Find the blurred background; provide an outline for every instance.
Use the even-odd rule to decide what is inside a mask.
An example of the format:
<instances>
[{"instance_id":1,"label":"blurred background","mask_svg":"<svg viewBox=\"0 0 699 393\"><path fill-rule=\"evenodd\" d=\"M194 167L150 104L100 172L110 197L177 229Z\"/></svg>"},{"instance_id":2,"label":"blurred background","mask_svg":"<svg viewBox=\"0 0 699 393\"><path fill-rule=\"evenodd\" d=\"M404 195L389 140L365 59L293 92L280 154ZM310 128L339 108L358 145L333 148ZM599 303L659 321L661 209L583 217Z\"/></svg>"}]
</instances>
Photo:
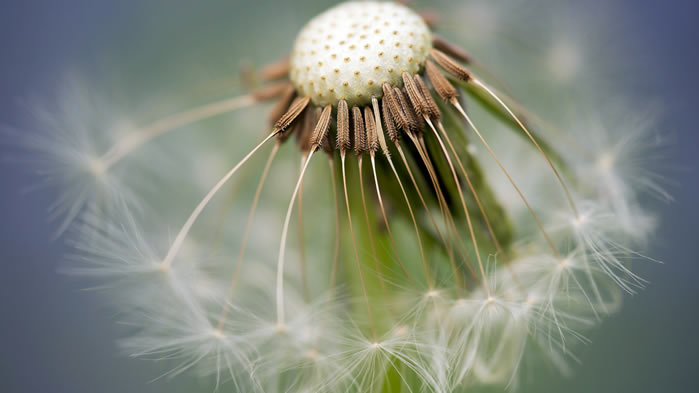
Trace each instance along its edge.
<instances>
[{"instance_id":1,"label":"blurred background","mask_svg":"<svg viewBox=\"0 0 699 393\"><path fill-rule=\"evenodd\" d=\"M650 246L650 255L666 263L646 263L639 272L650 281L647 289L627 299L623 309L590 334L591 344L577 349L581 363L570 378L550 373L523 387L524 392L695 392L699 349L699 259L699 207L699 182L697 178L699 139L696 117L699 93L699 24L696 19L699 3L691 0L616 0L613 7L603 0L583 2L561 1L558 6L584 13L585 17L605 21L605 50L620 56L607 60L618 67L616 75L626 95L661 106L659 129L671 139L663 169L673 203L649 202L662 212L657 237ZM50 94L67 72L114 76L138 82L139 92L160 91L165 80L160 69L190 71L199 78L227 66L231 71L231 79L216 82L223 88L234 79L244 58L256 64L275 60L290 44L305 19L329 5L324 1L309 1L279 4L272 1L241 2L212 0L195 4L182 1L37 0L4 0L0 7L0 124L21 127L28 122L24 104L28 98ZM55 225L47 221L47 208L55 197L49 192L22 192L37 180L10 159L2 159L0 174L0 392L112 393L121 392L197 392L197 380L153 381L163 370L148 362L121 356L115 343L121 333L109 308L101 298L84 292L86 283L58 274L57 267L67 248L61 240L51 241ZM0 139L0 157L12 156L14 147ZM433 8L444 13L443 4L456 7L460 2L441 3Z\"/></svg>"}]
</instances>

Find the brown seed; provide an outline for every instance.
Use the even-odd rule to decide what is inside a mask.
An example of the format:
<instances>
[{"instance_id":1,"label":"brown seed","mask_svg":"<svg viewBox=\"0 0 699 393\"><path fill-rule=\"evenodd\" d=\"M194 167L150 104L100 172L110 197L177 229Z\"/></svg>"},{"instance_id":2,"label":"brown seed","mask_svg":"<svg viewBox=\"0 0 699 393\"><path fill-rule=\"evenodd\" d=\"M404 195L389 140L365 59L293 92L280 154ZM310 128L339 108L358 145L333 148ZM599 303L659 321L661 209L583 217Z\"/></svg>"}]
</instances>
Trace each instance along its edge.
<instances>
[{"instance_id":1,"label":"brown seed","mask_svg":"<svg viewBox=\"0 0 699 393\"><path fill-rule=\"evenodd\" d=\"M425 67L426 73L435 90L442 99L448 102L450 102L458 97L458 92L451 84L432 61L427 60Z\"/></svg>"},{"instance_id":2,"label":"brown seed","mask_svg":"<svg viewBox=\"0 0 699 393\"><path fill-rule=\"evenodd\" d=\"M351 148L350 136L349 119L349 111L347 103L345 100L340 100L338 104L337 113L337 145L343 154Z\"/></svg>"},{"instance_id":3,"label":"brown seed","mask_svg":"<svg viewBox=\"0 0 699 393\"><path fill-rule=\"evenodd\" d=\"M390 140L395 143L398 143L400 139L400 134L397 128L392 116L390 112L389 106L385 98L385 94L381 104L382 114L387 134Z\"/></svg>"},{"instance_id":4,"label":"brown seed","mask_svg":"<svg viewBox=\"0 0 699 393\"><path fill-rule=\"evenodd\" d=\"M366 130L367 145L367 149L369 152L374 153L378 150L379 146L378 138L374 116L373 110L370 106L364 107L364 118Z\"/></svg>"},{"instance_id":5,"label":"brown seed","mask_svg":"<svg viewBox=\"0 0 699 393\"><path fill-rule=\"evenodd\" d=\"M441 113L438 106L434 100L431 93L429 89L423 80L418 74L414 75L414 79L423 99L424 99L427 116L431 118L438 121L441 117Z\"/></svg>"},{"instance_id":6,"label":"brown seed","mask_svg":"<svg viewBox=\"0 0 699 393\"><path fill-rule=\"evenodd\" d=\"M284 142L292 135L298 135L302 132L303 124L304 123L302 118L303 114L299 116L299 120L294 122L285 132L279 133L277 137L280 142Z\"/></svg>"},{"instance_id":7,"label":"brown seed","mask_svg":"<svg viewBox=\"0 0 699 393\"><path fill-rule=\"evenodd\" d=\"M328 130L322 138L319 145L326 153L332 156L333 152L333 146L330 140L329 135L329 129L331 117L328 124ZM314 112L315 125L313 135L315 135L315 129L318 125L323 113L324 113L322 109L318 107ZM317 150L318 146L314 145ZM331 111L332 113L332 106Z\"/></svg>"},{"instance_id":8,"label":"brown seed","mask_svg":"<svg viewBox=\"0 0 699 393\"><path fill-rule=\"evenodd\" d=\"M312 149L318 149L323 143L327 135L330 125L332 109L332 105L327 105L322 111L315 126L311 141L312 141Z\"/></svg>"},{"instance_id":9,"label":"brown seed","mask_svg":"<svg viewBox=\"0 0 699 393\"><path fill-rule=\"evenodd\" d=\"M296 134L296 138L299 149L303 152L308 152L311 147L311 139L315 125L317 122L316 115L316 111L312 107L308 106L304 112L302 121L299 128L299 132Z\"/></svg>"},{"instance_id":10,"label":"brown seed","mask_svg":"<svg viewBox=\"0 0 699 393\"><path fill-rule=\"evenodd\" d=\"M357 156L361 154L367 150L366 134L362 112L360 108L355 105L352 109L353 126L354 140L354 150Z\"/></svg>"},{"instance_id":11,"label":"brown seed","mask_svg":"<svg viewBox=\"0 0 699 393\"><path fill-rule=\"evenodd\" d=\"M452 43L441 37L433 34L433 47L438 50L451 57L463 63L469 64L472 60L471 56L465 51Z\"/></svg>"},{"instance_id":12,"label":"brown seed","mask_svg":"<svg viewBox=\"0 0 699 393\"><path fill-rule=\"evenodd\" d=\"M282 117L287 111L294 100L296 96L296 91L292 84L288 84L285 88L283 92L281 93L279 101L275 104L271 110L268 115L268 120L269 124L274 126Z\"/></svg>"},{"instance_id":13,"label":"brown seed","mask_svg":"<svg viewBox=\"0 0 699 393\"><path fill-rule=\"evenodd\" d=\"M438 64L445 70L452 75L461 80L466 81L470 80L472 78L470 72L453 59L444 53L434 48L430 50L430 54L437 64Z\"/></svg>"},{"instance_id":14,"label":"brown seed","mask_svg":"<svg viewBox=\"0 0 699 393\"><path fill-rule=\"evenodd\" d=\"M321 146L324 152L328 154L328 155L332 157L334 152L334 148L329 134L330 133L326 134L322 141Z\"/></svg>"},{"instance_id":15,"label":"brown seed","mask_svg":"<svg viewBox=\"0 0 699 393\"><path fill-rule=\"evenodd\" d=\"M305 97L301 98L299 97L292 102L287 111L276 123L274 127L275 131L285 131L298 117L302 112L308 105L310 101L310 97Z\"/></svg>"},{"instance_id":16,"label":"brown seed","mask_svg":"<svg viewBox=\"0 0 699 393\"><path fill-rule=\"evenodd\" d=\"M290 62L289 57L285 57L276 63L270 64L262 68L261 72L263 80L274 80L288 77L290 69Z\"/></svg>"},{"instance_id":17,"label":"brown seed","mask_svg":"<svg viewBox=\"0 0 699 393\"><path fill-rule=\"evenodd\" d=\"M407 130L408 124L408 120L400 105L400 103L392 87L388 83L384 83L383 88L384 96L382 102L384 106L387 106L390 111L395 123L399 128L403 130Z\"/></svg>"},{"instance_id":18,"label":"brown seed","mask_svg":"<svg viewBox=\"0 0 699 393\"><path fill-rule=\"evenodd\" d=\"M403 131L417 133L421 132L423 126L423 122L422 118L418 117L409 100L404 92L397 88L395 88L394 91L401 105L401 107L406 116L408 120L408 129Z\"/></svg>"},{"instance_id":19,"label":"brown seed","mask_svg":"<svg viewBox=\"0 0 699 393\"><path fill-rule=\"evenodd\" d=\"M412 106L419 117L424 117L428 115L427 104L423 97L421 92L418 87L413 78L409 73L405 72L402 75L404 83L405 89L407 93L409 100Z\"/></svg>"}]
</instances>

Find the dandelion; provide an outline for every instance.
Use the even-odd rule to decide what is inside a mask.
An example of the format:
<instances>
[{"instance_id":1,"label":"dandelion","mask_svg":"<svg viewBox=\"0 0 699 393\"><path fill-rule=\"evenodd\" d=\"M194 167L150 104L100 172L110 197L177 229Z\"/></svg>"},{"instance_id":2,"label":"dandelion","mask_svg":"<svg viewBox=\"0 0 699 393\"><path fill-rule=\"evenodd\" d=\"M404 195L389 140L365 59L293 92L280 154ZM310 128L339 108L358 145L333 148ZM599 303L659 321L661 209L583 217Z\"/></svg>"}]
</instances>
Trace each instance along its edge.
<instances>
[{"instance_id":1,"label":"dandelion","mask_svg":"<svg viewBox=\"0 0 699 393\"><path fill-rule=\"evenodd\" d=\"M244 95L190 109L118 133L95 147L87 124L73 124L84 109L70 105L61 114L74 121L66 125L50 122L50 130L66 130L28 143L57 165L43 175L63 189L56 208L74 248L71 273L102 279L133 331L122 346L132 356L156 359L171 367L165 375L174 376L189 370L213 378L217 387L228 382L238 391L290 392L353 391L450 392L481 385L518 386L520 371L541 355L565 372L576 344L587 342L583 333L619 307L622 292L635 292L646 282L631 270L631 261L643 256L637 248L652 231L653 221L640 202L639 194L649 190L665 195L650 174L633 165L644 147L633 144L647 135L626 133L615 143L607 127L575 119L584 131L550 125L513 98L501 82L513 76L498 76L463 48L433 33L439 19L396 2L344 2L311 19L300 31L288 57L257 72L265 85ZM176 130L194 127L203 121L270 101L268 132L204 191L194 184L199 200L188 204L137 203L140 187L122 182L146 165L135 158ZM553 76L570 83L580 64L577 52L562 44L543 60L560 73ZM234 181L240 181L250 197L229 200L213 220L207 213ZM504 23L485 2L476 2L487 23ZM186 171L170 184L174 192L184 192ZM249 188L244 180L246 169L258 176ZM472 114L472 105L490 113L487 117ZM321 185L331 197L320 204ZM584 134L583 150L574 139Z\"/></svg>"}]
</instances>

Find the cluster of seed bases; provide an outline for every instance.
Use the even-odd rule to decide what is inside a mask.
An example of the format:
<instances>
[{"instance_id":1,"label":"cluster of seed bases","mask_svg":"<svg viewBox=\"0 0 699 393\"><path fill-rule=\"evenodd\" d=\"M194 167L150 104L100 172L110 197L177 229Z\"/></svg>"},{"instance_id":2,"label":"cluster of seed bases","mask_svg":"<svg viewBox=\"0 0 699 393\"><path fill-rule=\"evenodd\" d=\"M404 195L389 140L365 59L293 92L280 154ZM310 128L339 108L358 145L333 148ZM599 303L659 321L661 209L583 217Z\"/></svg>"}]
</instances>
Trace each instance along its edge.
<instances>
[{"instance_id":1,"label":"cluster of seed bases","mask_svg":"<svg viewBox=\"0 0 699 393\"><path fill-rule=\"evenodd\" d=\"M396 3L348 2L333 8L312 19L300 33L295 43L290 60L290 77L300 95L310 97L316 106L337 105L339 100L345 99L350 107L356 105L361 106L369 104L372 96L382 97L382 85L386 82L395 87L402 87L401 73L406 72L413 74L418 73L428 56L432 38L428 27L420 16L410 9Z\"/></svg>"}]
</instances>

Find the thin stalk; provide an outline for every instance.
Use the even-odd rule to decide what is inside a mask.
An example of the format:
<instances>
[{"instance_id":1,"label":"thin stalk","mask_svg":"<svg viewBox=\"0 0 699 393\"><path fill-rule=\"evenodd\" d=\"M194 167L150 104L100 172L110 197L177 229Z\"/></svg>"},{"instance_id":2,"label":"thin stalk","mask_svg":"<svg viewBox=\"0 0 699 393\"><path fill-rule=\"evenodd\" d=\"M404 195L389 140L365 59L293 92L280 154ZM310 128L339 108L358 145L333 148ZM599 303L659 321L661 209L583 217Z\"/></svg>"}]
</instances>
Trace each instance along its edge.
<instances>
[{"instance_id":1,"label":"thin stalk","mask_svg":"<svg viewBox=\"0 0 699 393\"><path fill-rule=\"evenodd\" d=\"M276 282L277 287L276 291L277 317L278 327L281 331L286 328L285 323L284 286L284 277L285 251L289 225L290 220L295 200L297 196L305 174L315 150L312 150L309 154L305 162L300 174L294 190L288 207L283 226L278 259Z\"/></svg>"},{"instance_id":2,"label":"thin stalk","mask_svg":"<svg viewBox=\"0 0 699 393\"><path fill-rule=\"evenodd\" d=\"M565 194L567 200L577 219L580 216L571 194L562 177L549 156L543 149L527 128L522 122L504 102L504 101L483 83L476 79L472 79L473 83L482 88L498 102L508 113L525 133L527 136L543 156L554 173Z\"/></svg>"},{"instance_id":3,"label":"thin stalk","mask_svg":"<svg viewBox=\"0 0 699 393\"><path fill-rule=\"evenodd\" d=\"M384 278L380 266L372 231L368 211L366 200L363 177L363 156L360 155L357 162L359 174L360 192L362 201L365 223L367 227L369 242L375 266L382 290L386 295L387 292Z\"/></svg>"},{"instance_id":4,"label":"thin stalk","mask_svg":"<svg viewBox=\"0 0 699 393\"><path fill-rule=\"evenodd\" d=\"M456 228L449 224L453 223L453 219L440 185L435 171L422 140L410 133L407 134L413 143L425 166L426 167L439 202L441 213L445 223L448 234L452 239L453 243L457 245L457 249L461 252L458 246L462 245L459 239L452 230ZM463 279L454 260L450 259L452 272L457 287L457 291L461 293ZM466 259L464 254L462 254L462 258Z\"/></svg>"},{"instance_id":5,"label":"thin stalk","mask_svg":"<svg viewBox=\"0 0 699 393\"><path fill-rule=\"evenodd\" d=\"M307 276L307 269L305 247L304 225L303 218L303 189L304 191L303 182L301 184L297 201L297 228L299 244L298 250L299 254L299 261L304 299L307 303L310 298L310 293ZM303 168L307 156L303 153L301 160L301 167Z\"/></svg>"},{"instance_id":6,"label":"thin stalk","mask_svg":"<svg viewBox=\"0 0 699 393\"><path fill-rule=\"evenodd\" d=\"M331 288L335 289L337 278L337 273L339 265L341 230L341 217L338 194L336 186L337 182L335 170L334 157L330 155L329 160L329 165L331 177L331 183L335 214L335 237L334 241L333 264L331 275Z\"/></svg>"},{"instance_id":7,"label":"thin stalk","mask_svg":"<svg viewBox=\"0 0 699 393\"><path fill-rule=\"evenodd\" d=\"M387 157L391 168L395 176L403 195L410 214L416 235L423 265L425 273L426 282L430 291L433 289L434 285L432 281L425 255L423 246L416 220L410 201L400 178L390 157Z\"/></svg>"},{"instance_id":8,"label":"thin stalk","mask_svg":"<svg viewBox=\"0 0 699 393\"><path fill-rule=\"evenodd\" d=\"M384 205L376 172L375 155L372 151L370 157L373 171L373 175L376 189L377 193L377 197L382 215L393 250L400 268L410 283L415 287L415 282L411 277L401 260L398 251L388 220Z\"/></svg>"},{"instance_id":9,"label":"thin stalk","mask_svg":"<svg viewBox=\"0 0 699 393\"><path fill-rule=\"evenodd\" d=\"M499 241L495 234L489 219L483 207L477 192L471 181L469 176L446 131L441 121L438 121L437 125L442 135L446 141L453 155L456 160L460 170L473 196L479 210L483 218L489 233L494 243L499 254L506 258L507 258Z\"/></svg>"},{"instance_id":10,"label":"thin stalk","mask_svg":"<svg viewBox=\"0 0 699 393\"><path fill-rule=\"evenodd\" d=\"M520 198L526 206L549 246L557 257L557 258L562 259L562 257L548 234L544 228L542 223L534 211L530 204L514 181L509 173L480 132L471 119L465 112L458 102L453 104L469 124L496 162L518 194Z\"/></svg>"},{"instance_id":11,"label":"thin stalk","mask_svg":"<svg viewBox=\"0 0 699 393\"><path fill-rule=\"evenodd\" d=\"M351 211L350 210L349 198L347 188L345 165L345 154L343 151L341 154L343 186L348 219L352 241L358 271L364 297L368 314L373 341L377 342L376 330L372 314L371 307L365 282L362 271L354 232L353 228Z\"/></svg>"},{"instance_id":12,"label":"thin stalk","mask_svg":"<svg viewBox=\"0 0 699 393\"><path fill-rule=\"evenodd\" d=\"M475 235L475 233L468 209L465 200L453 163L439 134L432 123L429 118L425 117L426 122L428 123L438 141L452 173L454 182L455 182L461 203L465 216L471 240L474 246L474 250L482 277L483 286L487 293L490 294L490 290L484 266L481 258L478 244Z\"/></svg>"},{"instance_id":13,"label":"thin stalk","mask_svg":"<svg viewBox=\"0 0 699 393\"><path fill-rule=\"evenodd\" d=\"M253 149L213 187L196 207L179 232L175 239L162 263L162 268L169 268L172 262L179 251L191 228L204 209L217 193L239 169L243 165L267 142L274 137L278 133L274 132L269 135Z\"/></svg>"},{"instance_id":14,"label":"thin stalk","mask_svg":"<svg viewBox=\"0 0 699 393\"><path fill-rule=\"evenodd\" d=\"M218 324L218 331L221 332L224 327L226 319L230 310L230 306L240 274L253 221L256 210L261 194L272 164L281 144L279 140L274 146L266 163L256 189L252 205L250 210L239 253L235 266L226 303Z\"/></svg>"},{"instance_id":15,"label":"thin stalk","mask_svg":"<svg viewBox=\"0 0 699 393\"><path fill-rule=\"evenodd\" d=\"M407 171L410 179L425 211L427 214L430 221L438 235L439 238L442 243L447 251L448 256L453 264L453 252L450 246L446 241L443 234L430 210L424 198L410 167L403 151L399 143L396 143L396 148ZM442 205L440 202L440 209Z\"/></svg>"},{"instance_id":16,"label":"thin stalk","mask_svg":"<svg viewBox=\"0 0 699 393\"><path fill-rule=\"evenodd\" d=\"M168 132L204 119L212 117L252 105L257 101L250 94L238 97L230 98L191 109L163 118L152 123L129 135L110 148L101 158L101 162L105 171L116 164L123 158L147 142L163 134Z\"/></svg>"}]
</instances>

